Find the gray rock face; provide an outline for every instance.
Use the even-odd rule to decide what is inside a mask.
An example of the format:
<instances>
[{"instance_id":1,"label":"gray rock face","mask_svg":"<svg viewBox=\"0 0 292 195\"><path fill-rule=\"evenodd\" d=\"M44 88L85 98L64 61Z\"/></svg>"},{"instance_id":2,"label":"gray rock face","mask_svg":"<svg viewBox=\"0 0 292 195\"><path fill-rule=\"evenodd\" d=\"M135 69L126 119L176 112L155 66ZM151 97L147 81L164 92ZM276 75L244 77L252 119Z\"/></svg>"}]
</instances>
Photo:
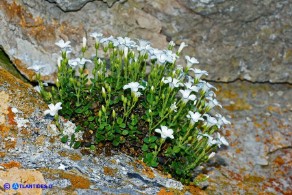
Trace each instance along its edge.
<instances>
[{"instance_id":1,"label":"gray rock face","mask_svg":"<svg viewBox=\"0 0 292 195\"><path fill-rule=\"evenodd\" d=\"M60 54L54 43L60 39L70 40L73 46L80 45L83 36L89 37L89 33L97 31L107 36L128 36L132 38L141 38L151 41L154 47L162 48L166 46L168 41L173 40L178 46L184 40L188 45L183 54L196 57L200 62L199 68L207 70L209 74L207 79L217 81L231 81L239 79L262 82L285 82L292 83L291 75L292 71L292 2L288 0L251 0L247 1L235 0L162 0L158 1L138 0L119 1L115 0L105 0L101 1L95 0L63 0L20 0L16 3L11 0L2 0L0 4L0 32L1 38L0 45L23 74L32 80L34 73L26 68L33 65L42 64L47 65L42 73L45 80L53 82L54 80L52 76L56 70L56 59ZM185 64L183 58L180 63Z\"/></svg>"}]
</instances>

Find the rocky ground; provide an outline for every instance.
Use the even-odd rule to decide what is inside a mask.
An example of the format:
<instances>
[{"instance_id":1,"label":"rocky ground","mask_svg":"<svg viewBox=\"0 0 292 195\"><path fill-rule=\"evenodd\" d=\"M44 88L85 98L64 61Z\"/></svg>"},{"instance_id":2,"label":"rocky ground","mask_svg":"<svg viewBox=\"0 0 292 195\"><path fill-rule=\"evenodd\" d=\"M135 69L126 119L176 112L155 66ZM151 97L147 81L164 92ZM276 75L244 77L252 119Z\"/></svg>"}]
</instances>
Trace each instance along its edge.
<instances>
[{"instance_id":1,"label":"rocky ground","mask_svg":"<svg viewBox=\"0 0 292 195\"><path fill-rule=\"evenodd\" d=\"M47 107L41 100L37 92L29 85L17 79L4 70L0 69L0 194L13 194L12 183L16 182L23 183L45 183L50 184L54 187L43 190L39 189L17 189L23 194L291 194L292 190L291 133L292 119L291 108L292 86L287 84L255 84L247 82L238 81L231 83L212 83L218 87L218 99L222 102L224 114L231 120L232 125L226 127L223 133L230 143L230 147L221 149L216 155L211 162L206 165L202 172L210 176L208 182L201 183L198 187L186 186L155 170L147 167L137 160L122 154L111 156L95 155L83 149L79 150L74 150L59 142L58 132L52 122L52 118L43 116L43 111ZM10 189L4 189L4 183L10 183ZM71 124L68 120L66 123L69 129Z\"/></svg>"}]
</instances>

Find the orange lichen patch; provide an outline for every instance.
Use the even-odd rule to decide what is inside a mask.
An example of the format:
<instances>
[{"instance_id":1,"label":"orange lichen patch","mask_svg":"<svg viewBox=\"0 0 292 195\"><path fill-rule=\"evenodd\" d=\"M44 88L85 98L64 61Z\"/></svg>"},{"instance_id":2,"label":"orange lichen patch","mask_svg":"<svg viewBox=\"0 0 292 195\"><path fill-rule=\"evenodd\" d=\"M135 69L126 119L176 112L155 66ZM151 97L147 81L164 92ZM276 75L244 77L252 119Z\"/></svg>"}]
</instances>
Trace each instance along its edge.
<instances>
[{"instance_id":1,"label":"orange lichen patch","mask_svg":"<svg viewBox=\"0 0 292 195\"><path fill-rule=\"evenodd\" d=\"M7 137L9 133L10 129L9 127L4 125L0 125L0 136L3 138Z\"/></svg>"},{"instance_id":2,"label":"orange lichen patch","mask_svg":"<svg viewBox=\"0 0 292 195\"><path fill-rule=\"evenodd\" d=\"M195 186L191 185L186 187L190 193L196 195L194 194L199 195L206 195L207 193L199 188Z\"/></svg>"},{"instance_id":3,"label":"orange lichen patch","mask_svg":"<svg viewBox=\"0 0 292 195\"><path fill-rule=\"evenodd\" d=\"M17 124L14 119L15 115L12 111L12 109L10 106L8 109L8 116L7 114L8 118L8 123L11 125L17 125Z\"/></svg>"},{"instance_id":4,"label":"orange lichen patch","mask_svg":"<svg viewBox=\"0 0 292 195\"><path fill-rule=\"evenodd\" d=\"M264 181L265 179L263 177L251 175L245 175L244 178L244 182L246 182L251 183L257 185L255 184L260 183Z\"/></svg>"},{"instance_id":5,"label":"orange lichen patch","mask_svg":"<svg viewBox=\"0 0 292 195\"><path fill-rule=\"evenodd\" d=\"M221 99L222 98L231 99L236 99L238 98L238 94L237 94L233 91L227 89L223 89L220 85L218 88L218 92L216 93L220 94Z\"/></svg>"},{"instance_id":6,"label":"orange lichen patch","mask_svg":"<svg viewBox=\"0 0 292 195\"><path fill-rule=\"evenodd\" d=\"M6 153L4 152L0 152L0 158L2 158L6 156Z\"/></svg>"},{"instance_id":7,"label":"orange lichen patch","mask_svg":"<svg viewBox=\"0 0 292 195\"><path fill-rule=\"evenodd\" d=\"M16 146L16 138L15 140L11 141L13 140L7 141L5 143L5 148L6 150L15 148Z\"/></svg>"},{"instance_id":8,"label":"orange lichen patch","mask_svg":"<svg viewBox=\"0 0 292 195\"><path fill-rule=\"evenodd\" d=\"M9 106L4 103L3 96L4 98L3 93L12 97L14 97L9 99L11 105L12 105L23 112L24 113L24 117L28 116L34 111L35 111L36 106L37 106L42 109L46 109L47 105L43 102L39 94L34 90L30 84L26 83L25 83L19 79L18 79L4 69L0 69L0 84L5 82L9 84L9 88L3 90L6 90L2 92L1 91L0 100L0 112L0 116L2 111L3 113L2 107L6 106L6 110L4 110L8 115L8 108Z\"/></svg>"},{"instance_id":9,"label":"orange lichen patch","mask_svg":"<svg viewBox=\"0 0 292 195\"><path fill-rule=\"evenodd\" d=\"M0 166L5 167L3 168L9 169L15 167L20 168L21 166L21 164L19 162L15 161L11 161L7 163L4 163L0 164Z\"/></svg>"},{"instance_id":10,"label":"orange lichen patch","mask_svg":"<svg viewBox=\"0 0 292 195\"><path fill-rule=\"evenodd\" d=\"M0 186L4 186L4 183L8 183L13 184L11 183L30 184L46 184L42 174L40 172L33 170L29 170L19 169L15 167L13 168L12 168L7 171L0 171L0 178L1 178L0 182ZM40 188L20 188L16 190L11 189L5 191L5 194L20 194L27 195L31 194L36 195L41 195L42 193L42 189Z\"/></svg>"},{"instance_id":11,"label":"orange lichen patch","mask_svg":"<svg viewBox=\"0 0 292 195\"><path fill-rule=\"evenodd\" d=\"M88 189L90 186L90 180L76 172L72 171L66 171L66 172L62 170L45 168L39 168L41 169L37 169L41 172L49 179L66 179L70 180L71 184L70 190L73 190L78 188L81 189Z\"/></svg>"},{"instance_id":12,"label":"orange lichen patch","mask_svg":"<svg viewBox=\"0 0 292 195\"><path fill-rule=\"evenodd\" d=\"M71 153L63 151L61 151L57 153L59 154L59 155L63 157L67 157L72 160L75 161L80 161L82 158L83 157L76 153Z\"/></svg>"},{"instance_id":13,"label":"orange lichen patch","mask_svg":"<svg viewBox=\"0 0 292 195\"><path fill-rule=\"evenodd\" d=\"M109 176L114 177L117 172L117 169L113 169L109 167L103 167L104 173L104 174Z\"/></svg>"},{"instance_id":14,"label":"orange lichen patch","mask_svg":"<svg viewBox=\"0 0 292 195\"><path fill-rule=\"evenodd\" d=\"M271 112L280 113L282 113L282 111L280 107L276 106L273 106L271 105L267 107L267 110Z\"/></svg>"},{"instance_id":15,"label":"orange lichen patch","mask_svg":"<svg viewBox=\"0 0 292 195\"><path fill-rule=\"evenodd\" d=\"M63 172L62 171L61 177L66 179L70 180L72 187L72 188L87 189L90 187L90 181L86 178L85 177L74 174Z\"/></svg>"},{"instance_id":16,"label":"orange lichen patch","mask_svg":"<svg viewBox=\"0 0 292 195\"><path fill-rule=\"evenodd\" d=\"M169 191L165 191L167 190L165 188L161 188L161 190L156 194L159 195L174 195L174 193Z\"/></svg>"},{"instance_id":17,"label":"orange lichen patch","mask_svg":"<svg viewBox=\"0 0 292 195\"><path fill-rule=\"evenodd\" d=\"M151 178L155 178L155 176L153 170L149 167L145 167L143 170L143 172L147 177L153 179Z\"/></svg>"},{"instance_id":18,"label":"orange lichen patch","mask_svg":"<svg viewBox=\"0 0 292 195\"><path fill-rule=\"evenodd\" d=\"M242 152L243 151L239 148L238 148L234 151L238 154Z\"/></svg>"},{"instance_id":19,"label":"orange lichen patch","mask_svg":"<svg viewBox=\"0 0 292 195\"><path fill-rule=\"evenodd\" d=\"M274 160L274 163L280 166L284 164L285 164L285 160L279 156Z\"/></svg>"},{"instance_id":20,"label":"orange lichen patch","mask_svg":"<svg viewBox=\"0 0 292 195\"><path fill-rule=\"evenodd\" d=\"M45 141L45 136L41 136L37 137L36 142L35 140L36 145L44 145Z\"/></svg>"},{"instance_id":21,"label":"orange lichen patch","mask_svg":"<svg viewBox=\"0 0 292 195\"><path fill-rule=\"evenodd\" d=\"M8 17L9 22L12 23L19 25L23 29L27 36L31 36L35 37L38 41L42 41L51 40L55 38L55 28L52 24L50 25L46 25L41 17L38 16L34 18L33 15L26 10L22 6L18 4L14 1L10 4L6 1L2 1L1 0L0 5L5 12Z\"/></svg>"},{"instance_id":22,"label":"orange lichen patch","mask_svg":"<svg viewBox=\"0 0 292 195\"><path fill-rule=\"evenodd\" d=\"M248 110L252 109L252 106L245 101L243 100L245 99L237 99L234 104L232 104L224 106L223 107L229 111L239 111Z\"/></svg>"}]
</instances>

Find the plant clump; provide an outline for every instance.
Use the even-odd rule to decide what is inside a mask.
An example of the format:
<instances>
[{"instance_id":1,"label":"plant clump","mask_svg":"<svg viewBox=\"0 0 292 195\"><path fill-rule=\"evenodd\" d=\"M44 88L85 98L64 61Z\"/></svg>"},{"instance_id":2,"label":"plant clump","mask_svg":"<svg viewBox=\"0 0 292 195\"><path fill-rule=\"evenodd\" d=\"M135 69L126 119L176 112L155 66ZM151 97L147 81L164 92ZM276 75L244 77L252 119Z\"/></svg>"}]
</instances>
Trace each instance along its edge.
<instances>
[{"instance_id":1,"label":"plant clump","mask_svg":"<svg viewBox=\"0 0 292 195\"><path fill-rule=\"evenodd\" d=\"M119 149L131 155L140 157L148 166L157 167L167 172L184 183L193 182L192 170L215 155L216 149L222 145L228 145L227 141L218 132L223 125L230 122L212 108L221 106L215 98L215 87L200 78L208 72L192 67L199 62L195 57L185 56L186 63L185 67L175 64L186 44L182 43L177 51L174 51L174 43L170 42L167 49L161 50L151 47L149 42L142 40L136 42L127 37L123 38L106 37L98 33L92 33L91 37L95 38L95 53L91 59L86 59L84 54L88 51L86 38L84 38L79 58L70 59L69 54L71 50L70 42L60 41L56 43L61 49L61 56L58 60L58 71L56 85L49 90L39 81L39 90L46 101L50 103L49 108L45 113L54 116L56 124L60 128L62 135L62 142L69 142L72 147L88 147L94 150L101 145ZM71 134L65 133L60 125L58 112L65 118L70 120L76 124L75 132ZM93 67L91 72L88 68L90 63Z\"/></svg>"}]
</instances>

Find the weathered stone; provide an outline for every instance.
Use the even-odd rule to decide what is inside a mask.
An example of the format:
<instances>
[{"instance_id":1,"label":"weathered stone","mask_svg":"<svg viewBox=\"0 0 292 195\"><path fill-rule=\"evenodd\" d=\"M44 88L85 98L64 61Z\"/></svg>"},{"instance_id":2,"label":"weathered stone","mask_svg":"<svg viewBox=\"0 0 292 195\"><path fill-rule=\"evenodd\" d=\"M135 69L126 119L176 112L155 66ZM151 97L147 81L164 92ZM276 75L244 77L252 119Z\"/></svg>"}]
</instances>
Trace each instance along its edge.
<instances>
[{"instance_id":1,"label":"weathered stone","mask_svg":"<svg viewBox=\"0 0 292 195\"><path fill-rule=\"evenodd\" d=\"M31 80L34 80L34 72L26 68L39 64L46 65L45 69L41 72L45 81L54 82L53 74L56 70L56 59L60 54L54 43L60 39L71 40L73 46L80 45L83 36L88 36L90 32L99 31L106 35L123 36L146 39L152 42L155 47L162 48L167 45L167 41L174 40L178 45L184 40L189 46L183 53L197 58L200 62L199 68L209 70L209 75L207 79L217 81L232 81L238 79L263 82L292 82L291 77L292 73L291 54L292 2L287 0L250 0L249 3L239 0L170 0L152 1L130 0L126 1L108 0L101 1L95 0L68 0L64 1L58 0L21 0L17 1L9 0L2 0L0 4L0 33L1 37L0 44L22 74ZM73 54L80 50L76 46ZM184 58L178 63L183 64Z\"/></svg>"}]
</instances>

